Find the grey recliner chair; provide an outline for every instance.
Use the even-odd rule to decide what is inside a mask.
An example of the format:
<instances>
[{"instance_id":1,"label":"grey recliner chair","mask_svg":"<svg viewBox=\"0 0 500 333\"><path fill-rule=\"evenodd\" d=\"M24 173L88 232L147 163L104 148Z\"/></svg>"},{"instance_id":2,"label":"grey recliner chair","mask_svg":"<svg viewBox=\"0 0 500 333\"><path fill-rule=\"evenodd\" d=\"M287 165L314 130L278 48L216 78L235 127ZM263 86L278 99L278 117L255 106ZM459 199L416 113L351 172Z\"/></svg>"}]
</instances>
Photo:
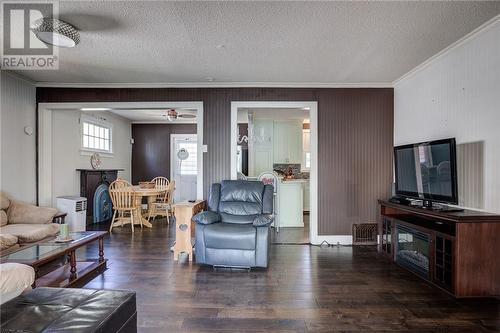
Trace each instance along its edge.
<instances>
[{"instance_id":1,"label":"grey recliner chair","mask_svg":"<svg viewBox=\"0 0 500 333\"><path fill-rule=\"evenodd\" d=\"M252 267L267 267L269 259L270 237L270 226L273 221L273 186L264 184L258 181L234 180L226 180L219 183L212 184L208 202L208 210L195 215L193 219L196 223L196 236L195 254L197 263L218 266L251 268Z\"/></svg>"}]
</instances>

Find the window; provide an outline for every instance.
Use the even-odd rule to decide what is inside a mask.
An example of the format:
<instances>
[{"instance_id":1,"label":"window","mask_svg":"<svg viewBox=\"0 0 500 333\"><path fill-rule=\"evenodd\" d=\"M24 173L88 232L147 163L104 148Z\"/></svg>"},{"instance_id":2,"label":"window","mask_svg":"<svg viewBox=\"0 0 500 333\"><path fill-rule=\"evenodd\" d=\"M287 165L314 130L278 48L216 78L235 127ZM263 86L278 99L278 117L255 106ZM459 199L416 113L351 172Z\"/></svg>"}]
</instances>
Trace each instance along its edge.
<instances>
[{"instance_id":1,"label":"window","mask_svg":"<svg viewBox=\"0 0 500 333\"><path fill-rule=\"evenodd\" d=\"M180 175L197 175L197 142L192 142L186 141L188 142L179 142L178 147L180 149L184 148L188 151L189 155L187 159L181 161L180 166Z\"/></svg>"},{"instance_id":2,"label":"window","mask_svg":"<svg viewBox=\"0 0 500 333\"><path fill-rule=\"evenodd\" d=\"M112 151L111 126L104 124L82 119L82 149L84 150L97 151L111 153Z\"/></svg>"},{"instance_id":3,"label":"window","mask_svg":"<svg viewBox=\"0 0 500 333\"><path fill-rule=\"evenodd\" d=\"M306 169L310 169L311 165L311 154L310 152L306 152L305 155L305 167Z\"/></svg>"}]
</instances>

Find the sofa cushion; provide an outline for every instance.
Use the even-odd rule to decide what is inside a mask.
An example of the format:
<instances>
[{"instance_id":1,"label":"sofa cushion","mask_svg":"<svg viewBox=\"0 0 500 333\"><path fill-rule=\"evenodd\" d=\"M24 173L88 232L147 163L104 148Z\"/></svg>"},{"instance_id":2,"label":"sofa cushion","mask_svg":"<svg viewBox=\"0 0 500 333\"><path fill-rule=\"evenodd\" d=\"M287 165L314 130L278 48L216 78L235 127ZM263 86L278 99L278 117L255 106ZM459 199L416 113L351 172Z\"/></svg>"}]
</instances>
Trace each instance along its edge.
<instances>
[{"instance_id":1,"label":"sofa cushion","mask_svg":"<svg viewBox=\"0 0 500 333\"><path fill-rule=\"evenodd\" d=\"M0 209L5 210L9 209L10 201L8 197L4 192L0 192Z\"/></svg>"},{"instance_id":2,"label":"sofa cushion","mask_svg":"<svg viewBox=\"0 0 500 333\"><path fill-rule=\"evenodd\" d=\"M220 202L219 207L219 213L224 213L234 215L257 215L262 213L262 207L260 204L249 202Z\"/></svg>"},{"instance_id":3,"label":"sofa cushion","mask_svg":"<svg viewBox=\"0 0 500 333\"><path fill-rule=\"evenodd\" d=\"M2 251L7 249L17 244L18 242L18 238L15 236L14 235L1 233L0 236L0 250ZM3 229L4 228L0 229L3 230Z\"/></svg>"},{"instance_id":4,"label":"sofa cushion","mask_svg":"<svg viewBox=\"0 0 500 333\"><path fill-rule=\"evenodd\" d=\"M8 219L7 214L5 211L6 210L1 209L3 210L0 210L0 227L6 225L8 223Z\"/></svg>"},{"instance_id":5,"label":"sofa cushion","mask_svg":"<svg viewBox=\"0 0 500 333\"><path fill-rule=\"evenodd\" d=\"M34 282L35 278L35 273L34 269L30 266L22 264L16 263L4 263L0 265L0 283L1 303L4 303L9 300L21 294L25 290L29 290Z\"/></svg>"},{"instance_id":6,"label":"sofa cushion","mask_svg":"<svg viewBox=\"0 0 500 333\"><path fill-rule=\"evenodd\" d=\"M8 211L8 216L9 224L38 224L51 223L53 218L57 213L57 209L53 208L45 207L39 207L31 205L16 201L12 201Z\"/></svg>"},{"instance_id":7,"label":"sofa cushion","mask_svg":"<svg viewBox=\"0 0 500 333\"><path fill-rule=\"evenodd\" d=\"M255 249L256 237L256 230L253 225L228 223L216 223L214 224L206 225L204 232L204 237L206 248L230 249L253 250Z\"/></svg>"},{"instance_id":8,"label":"sofa cushion","mask_svg":"<svg viewBox=\"0 0 500 333\"><path fill-rule=\"evenodd\" d=\"M17 237L20 243L27 243L39 241L45 238L54 236L58 234L59 230L59 224L51 223L49 224L9 224L0 228L0 233L5 234L9 234Z\"/></svg>"},{"instance_id":9,"label":"sofa cushion","mask_svg":"<svg viewBox=\"0 0 500 333\"><path fill-rule=\"evenodd\" d=\"M264 188L264 184L259 181L228 180L221 181L221 191L220 202L238 202L255 203L262 206L262 199Z\"/></svg>"}]
</instances>

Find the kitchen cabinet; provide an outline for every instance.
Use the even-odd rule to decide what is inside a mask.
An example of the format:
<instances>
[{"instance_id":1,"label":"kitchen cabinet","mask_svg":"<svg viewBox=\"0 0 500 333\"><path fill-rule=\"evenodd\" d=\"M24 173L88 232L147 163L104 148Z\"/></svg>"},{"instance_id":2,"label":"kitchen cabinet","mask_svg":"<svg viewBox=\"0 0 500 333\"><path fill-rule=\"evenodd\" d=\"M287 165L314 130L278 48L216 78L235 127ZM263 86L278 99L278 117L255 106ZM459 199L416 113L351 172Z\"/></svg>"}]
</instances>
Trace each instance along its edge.
<instances>
[{"instance_id":1,"label":"kitchen cabinet","mask_svg":"<svg viewBox=\"0 0 500 333\"><path fill-rule=\"evenodd\" d=\"M249 125L249 129L254 140L249 140L249 176L257 176L263 172L268 171L273 169L273 163L274 159L273 154L273 142L274 134L273 121L268 119L254 119L252 123Z\"/></svg>"},{"instance_id":2,"label":"kitchen cabinet","mask_svg":"<svg viewBox=\"0 0 500 333\"><path fill-rule=\"evenodd\" d=\"M279 219L280 227L304 227L303 218L303 188L304 180L288 180L279 182L279 194L278 198L279 202Z\"/></svg>"},{"instance_id":3,"label":"kitchen cabinet","mask_svg":"<svg viewBox=\"0 0 500 333\"><path fill-rule=\"evenodd\" d=\"M303 186L303 210L306 211L310 211L310 182L308 179L304 181Z\"/></svg>"},{"instance_id":4,"label":"kitchen cabinet","mask_svg":"<svg viewBox=\"0 0 500 333\"><path fill-rule=\"evenodd\" d=\"M302 132L302 122L299 120L288 120L286 121L274 121L273 136L273 151L274 163L293 163L302 164L303 155L302 154L303 139Z\"/></svg>"}]
</instances>

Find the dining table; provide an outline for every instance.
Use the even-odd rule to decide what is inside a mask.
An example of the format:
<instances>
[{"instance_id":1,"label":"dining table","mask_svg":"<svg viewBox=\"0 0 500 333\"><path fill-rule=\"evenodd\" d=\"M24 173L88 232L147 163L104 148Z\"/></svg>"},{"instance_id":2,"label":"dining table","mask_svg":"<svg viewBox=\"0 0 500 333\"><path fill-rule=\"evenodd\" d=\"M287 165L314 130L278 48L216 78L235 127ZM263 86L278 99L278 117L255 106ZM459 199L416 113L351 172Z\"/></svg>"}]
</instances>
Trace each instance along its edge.
<instances>
[{"instance_id":1,"label":"dining table","mask_svg":"<svg viewBox=\"0 0 500 333\"><path fill-rule=\"evenodd\" d=\"M135 196L136 204L140 210L140 214L138 214L142 220L142 225L149 228L152 228L152 225L149 220L152 207L153 203L156 201L156 197L161 194L166 192L168 190L165 188L144 188L138 185L133 185L133 189ZM147 199L148 210L143 214L142 211L142 202L144 197L148 198ZM138 224L137 222L133 224Z\"/></svg>"}]
</instances>

